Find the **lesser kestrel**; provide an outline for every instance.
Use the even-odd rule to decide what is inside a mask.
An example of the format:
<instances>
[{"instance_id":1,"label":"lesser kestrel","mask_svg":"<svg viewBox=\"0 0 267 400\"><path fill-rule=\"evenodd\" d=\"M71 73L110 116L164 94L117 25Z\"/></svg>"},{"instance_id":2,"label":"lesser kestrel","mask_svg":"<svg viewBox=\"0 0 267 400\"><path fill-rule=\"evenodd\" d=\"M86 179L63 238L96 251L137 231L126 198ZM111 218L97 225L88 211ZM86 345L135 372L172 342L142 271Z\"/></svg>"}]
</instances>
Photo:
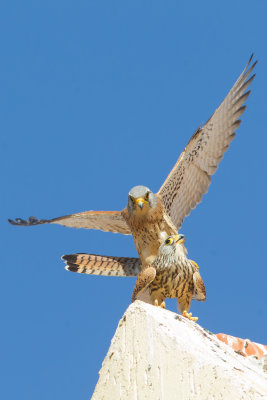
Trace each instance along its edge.
<instances>
[{"instance_id":1,"label":"lesser kestrel","mask_svg":"<svg viewBox=\"0 0 267 400\"><path fill-rule=\"evenodd\" d=\"M138 276L132 296L132 302L138 299L147 302L151 304L165 306L164 300L167 298L177 298L178 308L182 315L195 321L199 319L188 313L191 303L192 298L203 302L206 298L206 293L204 284L199 272L199 269L196 263L185 256L182 244L184 240L183 235L172 235L165 240L159 248L157 256L151 265L144 268Z\"/></svg>"},{"instance_id":2,"label":"lesser kestrel","mask_svg":"<svg viewBox=\"0 0 267 400\"><path fill-rule=\"evenodd\" d=\"M121 211L88 211L56 218L39 220L31 216L28 221L18 218L14 220L9 220L10 224L25 226L49 223L59 224L69 227L96 229L133 235L135 245L143 266L151 264L157 255L161 242L169 236L177 233L184 219L197 204L201 201L203 194L207 192L212 176L215 172L224 153L228 148L235 135L235 131L240 125L240 117L245 109L244 103L249 95L250 91L246 91L255 76L251 74L257 62L252 63L252 55L250 60L234 85L222 103L203 127L198 128L193 135L157 194L152 193L146 186L135 186L129 193L127 207ZM153 162L160 162L156 158Z\"/></svg>"},{"instance_id":3,"label":"lesser kestrel","mask_svg":"<svg viewBox=\"0 0 267 400\"><path fill-rule=\"evenodd\" d=\"M141 300L151 304L165 306L164 300L167 298L177 298L179 311L186 317L195 321L198 319L188 312L192 298L203 302L206 298L205 287L199 272L199 269L196 263L185 256L184 245L185 238L182 234L169 236L160 246L156 257L153 262L142 269L140 259L136 258L125 258L80 254L65 255L61 258L67 263L66 269L73 272L110 276L138 276L132 296L132 301Z\"/></svg>"}]
</instances>

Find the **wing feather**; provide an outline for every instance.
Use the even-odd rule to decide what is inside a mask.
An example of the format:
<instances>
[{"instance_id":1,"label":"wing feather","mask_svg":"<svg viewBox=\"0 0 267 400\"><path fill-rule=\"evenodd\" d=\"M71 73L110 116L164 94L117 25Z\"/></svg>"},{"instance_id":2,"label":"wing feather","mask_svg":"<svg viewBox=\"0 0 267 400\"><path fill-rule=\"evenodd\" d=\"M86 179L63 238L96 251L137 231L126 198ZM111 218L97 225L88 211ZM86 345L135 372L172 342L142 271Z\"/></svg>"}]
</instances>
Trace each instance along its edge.
<instances>
[{"instance_id":1,"label":"wing feather","mask_svg":"<svg viewBox=\"0 0 267 400\"><path fill-rule=\"evenodd\" d=\"M244 102L248 99L250 91L245 92L248 87L256 75L249 76L256 65L257 61L251 65L253 54L247 65L234 85L222 103L203 127L198 129L191 138L185 149L180 156L177 162L160 189L158 193L162 200L165 208L178 230L184 219L197 204L201 202L203 194L207 193L211 180L211 176L215 173L222 158L235 136L235 131L239 126L241 122L239 119L245 110Z\"/></svg>"},{"instance_id":2,"label":"wing feather","mask_svg":"<svg viewBox=\"0 0 267 400\"><path fill-rule=\"evenodd\" d=\"M96 255L92 254L80 253L79 254L63 255L62 258L65 262L67 264L65 268L70 271L80 273L98 275L106 276L135 277L140 273L141 269L141 262L139 258L117 257Z\"/></svg>"},{"instance_id":3,"label":"wing feather","mask_svg":"<svg viewBox=\"0 0 267 400\"><path fill-rule=\"evenodd\" d=\"M40 220L34 217L29 217L28 221L20 218L16 218L15 220L8 220L11 224L21 226L30 226L44 224L48 223L55 224L59 224L68 227L94 229L105 231L130 235L131 231L128 225L122 215L120 211L88 211L50 219L42 219Z\"/></svg>"},{"instance_id":4,"label":"wing feather","mask_svg":"<svg viewBox=\"0 0 267 400\"><path fill-rule=\"evenodd\" d=\"M204 283L202 279L198 270L196 270L193 275L194 287L192 298L193 299L200 301L205 301L206 299L206 292Z\"/></svg>"},{"instance_id":5,"label":"wing feather","mask_svg":"<svg viewBox=\"0 0 267 400\"><path fill-rule=\"evenodd\" d=\"M133 292L132 297L132 302L134 302L145 290L154 279L155 279L156 275L156 269L153 267L148 267L143 270L142 270L138 276Z\"/></svg>"}]
</instances>

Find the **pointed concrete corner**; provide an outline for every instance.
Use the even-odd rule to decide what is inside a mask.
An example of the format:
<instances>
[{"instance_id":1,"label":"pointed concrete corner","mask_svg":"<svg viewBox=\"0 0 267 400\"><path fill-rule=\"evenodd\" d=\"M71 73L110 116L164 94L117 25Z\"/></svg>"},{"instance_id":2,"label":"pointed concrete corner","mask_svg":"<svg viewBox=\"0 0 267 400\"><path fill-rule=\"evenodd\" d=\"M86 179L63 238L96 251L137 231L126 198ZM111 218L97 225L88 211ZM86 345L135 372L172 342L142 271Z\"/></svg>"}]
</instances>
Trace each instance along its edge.
<instances>
[{"instance_id":1,"label":"pointed concrete corner","mask_svg":"<svg viewBox=\"0 0 267 400\"><path fill-rule=\"evenodd\" d=\"M219 399L240 400L248 400L267 399L267 379L262 369L244 357L236 353L232 348L218 340L215 335L210 333L197 324L169 311L149 305L140 301L135 301L126 311L117 328L99 374L99 379L93 395L92 400L215 400Z\"/></svg>"}]
</instances>

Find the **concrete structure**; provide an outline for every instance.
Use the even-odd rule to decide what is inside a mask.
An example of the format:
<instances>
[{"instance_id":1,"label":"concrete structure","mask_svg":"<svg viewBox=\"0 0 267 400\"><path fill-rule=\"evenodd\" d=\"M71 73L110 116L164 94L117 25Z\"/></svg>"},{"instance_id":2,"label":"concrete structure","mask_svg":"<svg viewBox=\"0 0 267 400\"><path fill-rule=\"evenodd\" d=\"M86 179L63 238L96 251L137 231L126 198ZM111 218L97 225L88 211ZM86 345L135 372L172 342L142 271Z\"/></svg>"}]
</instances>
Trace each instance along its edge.
<instances>
[{"instance_id":1,"label":"concrete structure","mask_svg":"<svg viewBox=\"0 0 267 400\"><path fill-rule=\"evenodd\" d=\"M119 324L99 374L99 380L91 400L220 400L248 400L267 399L267 376L261 367L235 352L232 348L218 340L216 336L205 330L197 324L169 311L136 300L127 310Z\"/></svg>"}]
</instances>

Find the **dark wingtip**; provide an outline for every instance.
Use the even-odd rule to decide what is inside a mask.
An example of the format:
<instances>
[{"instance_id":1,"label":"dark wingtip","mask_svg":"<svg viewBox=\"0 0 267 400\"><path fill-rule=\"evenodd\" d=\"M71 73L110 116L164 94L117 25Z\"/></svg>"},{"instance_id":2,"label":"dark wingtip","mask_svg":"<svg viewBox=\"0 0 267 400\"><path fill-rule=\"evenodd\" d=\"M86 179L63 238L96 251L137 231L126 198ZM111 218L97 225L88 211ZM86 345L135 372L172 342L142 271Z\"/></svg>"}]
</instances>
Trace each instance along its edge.
<instances>
[{"instance_id":1,"label":"dark wingtip","mask_svg":"<svg viewBox=\"0 0 267 400\"><path fill-rule=\"evenodd\" d=\"M249 60L247 64L244 73L246 70L246 73L249 69L250 73L254 68L258 62L258 60L255 60L252 65L251 67L251 63L254 56L254 53L252 53Z\"/></svg>"},{"instance_id":2,"label":"dark wingtip","mask_svg":"<svg viewBox=\"0 0 267 400\"><path fill-rule=\"evenodd\" d=\"M254 53L252 53L249 59L248 64L248 66L251 62L254 56ZM253 69L254 67L258 62L258 60L255 60L253 64Z\"/></svg>"},{"instance_id":3,"label":"dark wingtip","mask_svg":"<svg viewBox=\"0 0 267 400\"><path fill-rule=\"evenodd\" d=\"M15 220L9 219L8 220L9 223L13 225L20 226L27 226L38 225L46 222L46 220L40 220L33 216L30 216L28 220L25 220L21 218L15 218Z\"/></svg>"},{"instance_id":4,"label":"dark wingtip","mask_svg":"<svg viewBox=\"0 0 267 400\"><path fill-rule=\"evenodd\" d=\"M75 263L75 262L77 259L77 255L75 254L71 254L69 255L64 255L60 258L63 260L67 262L74 263Z\"/></svg>"},{"instance_id":5,"label":"dark wingtip","mask_svg":"<svg viewBox=\"0 0 267 400\"><path fill-rule=\"evenodd\" d=\"M257 65L258 61L257 59L253 64L251 68L252 68L252 71L256 65ZM257 73L254 73L254 77L256 74Z\"/></svg>"},{"instance_id":6,"label":"dark wingtip","mask_svg":"<svg viewBox=\"0 0 267 400\"><path fill-rule=\"evenodd\" d=\"M79 268L77 265L73 264L69 263L71 264L67 264L65 267L66 270L73 272L77 272Z\"/></svg>"},{"instance_id":7,"label":"dark wingtip","mask_svg":"<svg viewBox=\"0 0 267 400\"><path fill-rule=\"evenodd\" d=\"M30 216L28 222L31 224L37 224L41 222L40 220L39 220L35 217L34 216Z\"/></svg>"},{"instance_id":8,"label":"dark wingtip","mask_svg":"<svg viewBox=\"0 0 267 400\"><path fill-rule=\"evenodd\" d=\"M28 221L26 221L20 218L15 218L15 220L9 219L8 220L9 223L13 225L27 225L29 224Z\"/></svg>"}]
</instances>

